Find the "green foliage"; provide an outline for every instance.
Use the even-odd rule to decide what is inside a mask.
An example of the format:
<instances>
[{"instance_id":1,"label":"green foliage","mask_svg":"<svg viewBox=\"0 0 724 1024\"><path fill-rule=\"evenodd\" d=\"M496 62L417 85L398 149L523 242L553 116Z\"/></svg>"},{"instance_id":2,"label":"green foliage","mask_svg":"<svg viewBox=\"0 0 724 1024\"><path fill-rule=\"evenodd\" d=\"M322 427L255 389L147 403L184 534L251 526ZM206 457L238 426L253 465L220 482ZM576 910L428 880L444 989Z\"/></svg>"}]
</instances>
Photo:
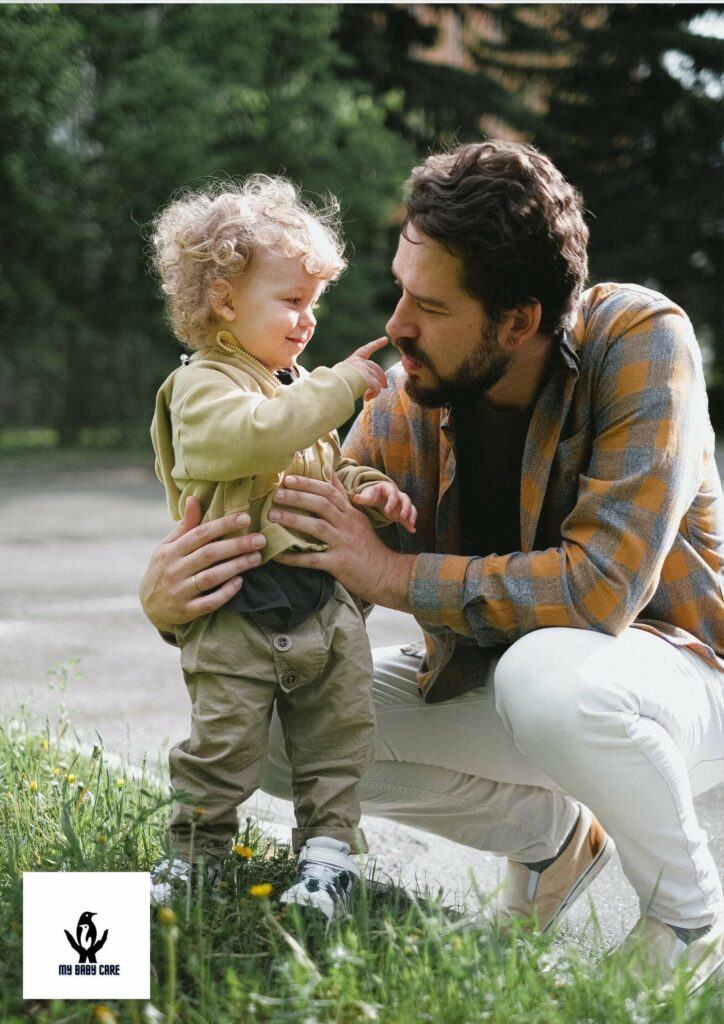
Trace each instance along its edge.
<instances>
[{"instance_id":1,"label":"green foliage","mask_svg":"<svg viewBox=\"0 0 724 1024\"><path fill-rule=\"evenodd\" d=\"M156 387L177 361L177 349L165 324L156 283L147 275L143 228L174 191L218 177L240 177L255 171L287 174L314 195L338 194L352 254L352 267L328 298L310 359L331 362L383 331L386 309L389 222L400 184L412 161L412 150L384 124L391 98L373 98L365 83L342 78L343 58L333 37L340 9L323 5L131 6L86 5L51 8L0 7L0 52L13 58L0 63L0 97L4 150L0 170L3 210L3 278L0 287L0 333L11 341L1 371L0 419L14 426L40 425L57 429L63 444L77 439L79 430L113 423L149 421Z\"/></svg>"},{"instance_id":2,"label":"green foliage","mask_svg":"<svg viewBox=\"0 0 724 1024\"><path fill-rule=\"evenodd\" d=\"M146 871L162 853L169 800L158 780L143 769L139 775L108 760L101 743L79 750L67 741L73 730L66 715L58 728L38 732L22 713L0 724L0 933L4 937L0 962L0 1019L8 1024L30 1019L41 1024L134 1024L152 1020L190 1024L257 1021L272 1024L306 1021L321 1024L484 1024L712 1024L721 1018L721 990L710 984L687 1002L682 984L660 1004L654 992L641 989L615 959L595 965L574 950L520 932L503 941L482 920L450 910L428 894L407 894L396 886L372 887L359 898L351 916L324 932L275 900L294 876L294 865L285 848L277 848L247 826L242 849L226 861L220 887L211 893L180 893L174 906L155 913L151 930L151 1003L127 1000L100 1006L84 1001L22 1002L22 871ZM259 884L271 885L271 898L255 898L249 890ZM72 685L74 665L59 669L60 684Z\"/></svg>"},{"instance_id":3,"label":"green foliage","mask_svg":"<svg viewBox=\"0 0 724 1024\"><path fill-rule=\"evenodd\" d=\"M713 358L712 383L719 382L724 420L724 310L722 294L721 83L724 43L690 30L692 19L717 8L703 5L430 5L426 13L412 5L349 4L147 5L10 5L0 6L0 140L0 427L54 429L63 445L78 441L79 432L121 425L146 430L156 387L177 361L178 349L164 321L159 292L146 267L144 232L153 215L177 189L257 171L288 174L313 195L338 194L351 257L350 268L326 297L308 365L332 362L382 331L395 299L388 268L404 180L414 162L448 141L478 139L486 125L507 124L551 155L582 192L591 215L592 279L628 279L658 287L684 306ZM461 67L426 61L421 54L438 37L429 13L450 25L471 55Z\"/></svg>"}]
</instances>

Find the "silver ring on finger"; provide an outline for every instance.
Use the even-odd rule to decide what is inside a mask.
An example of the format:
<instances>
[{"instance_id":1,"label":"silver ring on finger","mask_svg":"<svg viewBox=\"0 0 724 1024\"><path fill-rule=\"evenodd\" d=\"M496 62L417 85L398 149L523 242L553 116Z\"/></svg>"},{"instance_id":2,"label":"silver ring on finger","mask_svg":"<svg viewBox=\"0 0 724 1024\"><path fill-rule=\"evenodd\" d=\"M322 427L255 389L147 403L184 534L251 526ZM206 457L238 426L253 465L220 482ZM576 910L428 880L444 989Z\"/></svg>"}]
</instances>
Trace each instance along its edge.
<instances>
[{"instance_id":1,"label":"silver ring on finger","mask_svg":"<svg viewBox=\"0 0 724 1024\"><path fill-rule=\"evenodd\" d=\"M194 588L198 594L202 594L203 593L202 589L198 586L196 579L196 575L195 573L192 577L191 581L194 587Z\"/></svg>"}]
</instances>

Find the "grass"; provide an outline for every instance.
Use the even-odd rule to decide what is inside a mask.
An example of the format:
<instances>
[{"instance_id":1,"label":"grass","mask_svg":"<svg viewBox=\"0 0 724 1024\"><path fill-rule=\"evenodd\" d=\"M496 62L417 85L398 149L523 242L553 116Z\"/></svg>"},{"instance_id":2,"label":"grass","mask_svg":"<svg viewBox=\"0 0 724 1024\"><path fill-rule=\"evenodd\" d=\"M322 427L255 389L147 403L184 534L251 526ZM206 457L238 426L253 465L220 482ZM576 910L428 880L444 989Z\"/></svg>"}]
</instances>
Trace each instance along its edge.
<instances>
[{"instance_id":1,"label":"grass","mask_svg":"<svg viewBox=\"0 0 724 1024\"><path fill-rule=\"evenodd\" d=\"M262 1024L483 1024L714 1024L724 1019L721 987L709 986L687 1001L681 984L662 1006L626 975L614 975L613 961L601 964L522 933L500 941L491 928L448 910L424 895L410 897L398 888L362 894L351 917L322 934L280 907L275 899L295 874L287 852L268 843L252 827L238 842L254 849L253 857L231 855L218 894L197 899L181 896L172 910L157 911L152 920L152 993L150 1002L120 1001L102 1005L84 1001L22 1002L22 872L37 870L147 870L162 853L169 799L161 784L144 769L136 773L110 764L100 741L88 749L69 741L68 719L39 731L21 709L16 718L0 723L0 979L0 1022L32 1021L42 1024L154 1024L229 1024L255 1022ZM266 883L272 887L269 898L251 896L249 888Z\"/></svg>"}]
</instances>

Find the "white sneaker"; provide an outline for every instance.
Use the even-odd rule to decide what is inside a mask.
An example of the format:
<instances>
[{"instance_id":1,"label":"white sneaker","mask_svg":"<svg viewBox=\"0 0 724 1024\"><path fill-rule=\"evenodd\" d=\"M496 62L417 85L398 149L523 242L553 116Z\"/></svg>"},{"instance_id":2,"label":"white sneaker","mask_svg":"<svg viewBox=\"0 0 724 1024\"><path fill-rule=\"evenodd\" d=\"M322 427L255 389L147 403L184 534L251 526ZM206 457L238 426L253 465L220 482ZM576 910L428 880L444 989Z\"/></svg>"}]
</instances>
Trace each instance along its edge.
<instances>
[{"instance_id":1,"label":"white sneaker","mask_svg":"<svg viewBox=\"0 0 724 1024\"><path fill-rule=\"evenodd\" d=\"M357 889L362 872L359 864L351 857L349 844L329 837L320 836L309 839L299 852L299 880L282 894L279 903L296 905L312 908L322 913L328 922L344 913L347 909L352 895Z\"/></svg>"},{"instance_id":2,"label":"white sneaker","mask_svg":"<svg viewBox=\"0 0 724 1024\"><path fill-rule=\"evenodd\" d=\"M191 863L178 858L170 859L166 858L156 863L151 870L151 903L155 906L169 906L179 894L186 891L191 875ZM195 864L196 870L192 884L197 885L200 880L199 876L203 871L204 877L203 881L206 888L213 888L219 878L220 872L220 866L207 862L199 862Z\"/></svg>"},{"instance_id":3,"label":"white sneaker","mask_svg":"<svg viewBox=\"0 0 724 1024\"><path fill-rule=\"evenodd\" d=\"M706 934L686 944L670 926L653 917L641 918L620 945L608 956L615 957L619 964L640 981L657 984L662 997L675 988L677 975L683 971L686 976L686 992L690 995L724 969L724 913L721 913Z\"/></svg>"}]
</instances>

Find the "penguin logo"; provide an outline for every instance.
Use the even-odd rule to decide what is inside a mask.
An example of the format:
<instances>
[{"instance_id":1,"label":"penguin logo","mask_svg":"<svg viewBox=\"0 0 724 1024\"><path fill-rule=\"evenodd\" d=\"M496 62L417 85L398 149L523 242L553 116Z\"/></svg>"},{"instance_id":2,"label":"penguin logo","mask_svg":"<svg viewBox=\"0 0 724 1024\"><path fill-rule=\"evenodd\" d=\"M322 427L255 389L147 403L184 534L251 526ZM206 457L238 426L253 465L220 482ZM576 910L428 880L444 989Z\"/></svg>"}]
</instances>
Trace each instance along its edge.
<instances>
[{"instance_id":1,"label":"penguin logo","mask_svg":"<svg viewBox=\"0 0 724 1024\"><path fill-rule=\"evenodd\" d=\"M104 945L108 936L108 928L104 931L103 935L98 941L96 925L92 920L96 912L84 911L79 918L76 927L76 938L74 939L68 930L64 930L69 943L79 955L79 963L96 963L96 954Z\"/></svg>"}]
</instances>

